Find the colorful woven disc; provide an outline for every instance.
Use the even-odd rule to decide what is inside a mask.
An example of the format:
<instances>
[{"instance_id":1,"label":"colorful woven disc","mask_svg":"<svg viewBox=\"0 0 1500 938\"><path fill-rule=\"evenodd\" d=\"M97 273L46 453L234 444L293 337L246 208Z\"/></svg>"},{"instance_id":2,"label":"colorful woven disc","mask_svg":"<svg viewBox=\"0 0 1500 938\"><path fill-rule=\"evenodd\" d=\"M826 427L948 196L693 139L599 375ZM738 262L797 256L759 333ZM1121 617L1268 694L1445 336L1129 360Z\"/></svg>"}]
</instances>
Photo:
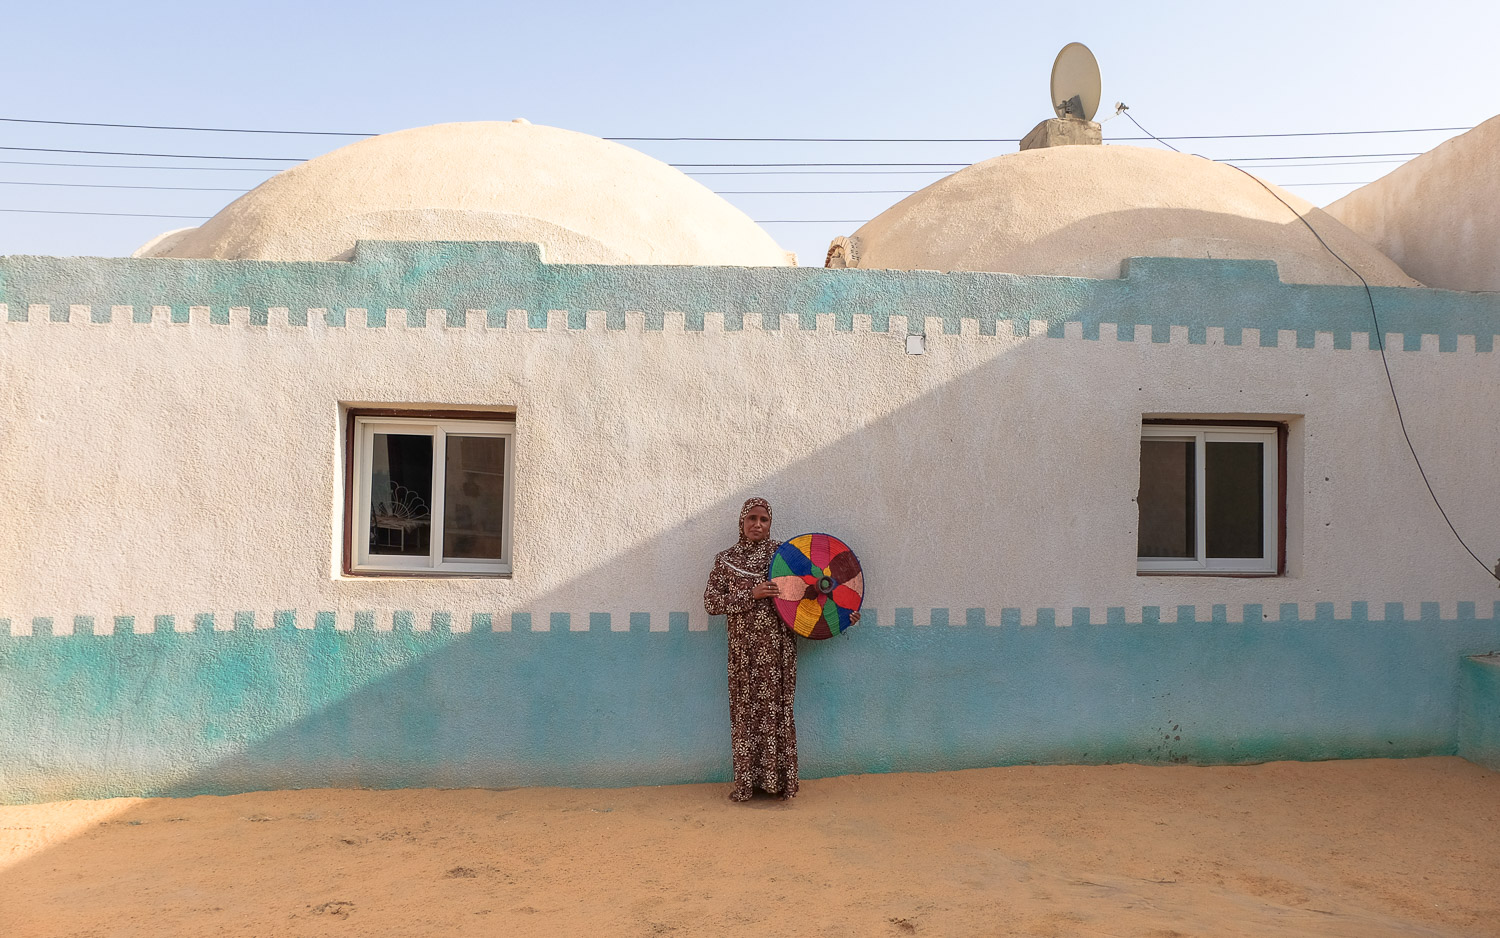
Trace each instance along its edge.
<instances>
[{"instance_id":1,"label":"colorful woven disc","mask_svg":"<svg viewBox=\"0 0 1500 938\"><path fill-rule=\"evenodd\" d=\"M810 533L795 537L783 543L773 555L768 578L778 589L775 605L782 621L796 633L809 639L827 639L849 628L851 614L859 609L863 600L864 582L860 564L855 554L837 538L824 533Z\"/></svg>"}]
</instances>

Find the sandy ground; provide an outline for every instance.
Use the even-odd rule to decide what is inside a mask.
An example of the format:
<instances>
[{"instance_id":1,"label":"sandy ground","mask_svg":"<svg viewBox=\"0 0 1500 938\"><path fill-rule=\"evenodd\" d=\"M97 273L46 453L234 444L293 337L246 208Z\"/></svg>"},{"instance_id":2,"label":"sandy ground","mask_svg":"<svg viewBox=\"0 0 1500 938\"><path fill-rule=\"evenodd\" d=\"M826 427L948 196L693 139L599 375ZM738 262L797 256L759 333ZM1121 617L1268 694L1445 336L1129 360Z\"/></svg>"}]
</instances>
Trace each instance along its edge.
<instances>
[{"instance_id":1,"label":"sandy ground","mask_svg":"<svg viewBox=\"0 0 1500 938\"><path fill-rule=\"evenodd\" d=\"M1040 936L1500 936L1500 775L1454 758L1226 767L1024 767L919 775L860 776L808 781L796 801L729 804L724 784L605 790L290 791L182 799L131 799L0 807L0 929L7 938L27 936L617 935Z\"/></svg>"}]
</instances>

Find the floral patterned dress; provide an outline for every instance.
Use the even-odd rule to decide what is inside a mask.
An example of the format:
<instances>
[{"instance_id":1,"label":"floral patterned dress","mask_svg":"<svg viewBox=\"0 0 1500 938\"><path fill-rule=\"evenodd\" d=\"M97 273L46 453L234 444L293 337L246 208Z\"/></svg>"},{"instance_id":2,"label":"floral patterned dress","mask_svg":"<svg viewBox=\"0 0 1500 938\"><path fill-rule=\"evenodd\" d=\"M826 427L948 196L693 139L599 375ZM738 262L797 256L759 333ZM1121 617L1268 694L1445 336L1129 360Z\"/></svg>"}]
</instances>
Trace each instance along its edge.
<instances>
[{"instance_id":1,"label":"floral patterned dress","mask_svg":"<svg viewBox=\"0 0 1500 938\"><path fill-rule=\"evenodd\" d=\"M773 553L780 543L769 539L754 543L742 537L736 545L716 555L705 593L705 609L712 615L726 615L728 636L728 676L734 789L729 797L736 801L748 801L756 788L783 798L795 797L799 787L793 703L796 681L796 636L777 618L772 599L754 599L751 594L756 583L763 581Z\"/></svg>"}]
</instances>

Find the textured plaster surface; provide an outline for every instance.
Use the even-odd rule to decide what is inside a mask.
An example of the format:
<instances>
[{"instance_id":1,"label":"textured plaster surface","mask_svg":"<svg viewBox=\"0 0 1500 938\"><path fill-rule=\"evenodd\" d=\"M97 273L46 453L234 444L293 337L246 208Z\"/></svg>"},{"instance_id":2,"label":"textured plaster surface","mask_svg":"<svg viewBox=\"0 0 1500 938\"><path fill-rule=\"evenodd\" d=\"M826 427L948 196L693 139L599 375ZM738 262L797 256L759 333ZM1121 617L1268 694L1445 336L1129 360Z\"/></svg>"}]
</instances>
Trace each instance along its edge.
<instances>
[{"instance_id":1,"label":"textured plaster surface","mask_svg":"<svg viewBox=\"0 0 1500 938\"><path fill-rule=\"evenodd\" d=\"M867 620L833 642L804 644L799 714L808 774L1063 761L1228 761L1455 752L1459 658L1500 648L1493 585L1444 528L1400 439L1362 289L1282 284L1270 262L1133 259L1121 280L823 269L755 270L540 264L535 245L362 243L352 263L0 259L0 425L6 433L0 480L14 508L0 538L11 571L0 596L0 786L11 800L332 784L631 784L713 778L727 772L722 629L702 612L701 594L711 553L733 541L737 505L751 493L773 501L776 536L830 529L857 549L868 576ZM516 409L514 576L504 579L341 578L343 406L405 403ZM1139 429L1143 416L1248 417L1289 424L1288 575L1269 579L1135 575ZM1434 487L1480 556L1500 555L1491 468L1500 461L1500 430L1482 405L1499 372L1500 297L1415 289L1373 291L1407 421ZM906 354L905 335L926 334L926 354Z\"/></svg>"},{"instance_id":2,"label":"textured plaster surface","mask_svg":"<svg viewBox=\"0 0 1500 938\"><path fill-rule=\"evenodd\" d=\"M1297 216L1305 218L1332 247L1373 285L1416 286L1392 261L1327 214L1298 197L1225 164L1190 155L1120 145L1049 147L1000 156L968 167L902 200L857 230L858 267L952 271L984 271L1099 278L1119 278L1125 260L1138 256L1227 259L1271 259L1289 283L1358 284L1358 279L1325 249Z\"/></svg>"},{"instance_id":3,"label":"textured plaster surface","mask_svg":"<svg viewBox=\"0 0 1500 938\"><path fill-rule=\"evenodd\" d=\"M1405 272L1427 285L1451 290L1500 291L1500 213L1500 117L1496 117L1404 164L1387 175L1348 194L1327 207L1327 213L1355 231L1399 264Z\"/></svg>"},{"instance_id":4,"label":"textured plaster surface","mask_svg":"<svg viewBox=\"0 0 1500 938\"><path fill-rule=\"evenodd\" d=\"M1459 739L1458 754L1470 761L1500 771L1500 655L1491 654L1486 656L1465 658L1461 664Z\"/></svg>"},{"instance_id":5,"label":"textured plaster surface","mask_svg":"<svg viewBox=\"0 0 1500 938\"><path fill-rule=\"evenodd\" d=\"M786 266L790 258L767 233L733 205L678 170L630 148L576 132L515 122L466 122L417 128L373 137L338 149L278 174L224 208L200 228L162 234L136 252L139 256L297 261L347 259L358 239L532 241L543 245L548 260L561 263L676 264Z\"/></svg>"}]
</instances>

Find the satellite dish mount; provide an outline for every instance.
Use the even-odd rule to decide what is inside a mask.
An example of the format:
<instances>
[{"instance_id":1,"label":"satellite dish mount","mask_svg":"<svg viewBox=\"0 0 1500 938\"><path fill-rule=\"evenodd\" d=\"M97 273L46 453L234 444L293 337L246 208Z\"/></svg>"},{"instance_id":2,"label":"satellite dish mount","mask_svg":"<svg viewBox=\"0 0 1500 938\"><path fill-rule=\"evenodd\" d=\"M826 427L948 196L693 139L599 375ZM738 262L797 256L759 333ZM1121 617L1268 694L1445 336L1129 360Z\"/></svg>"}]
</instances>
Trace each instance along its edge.
<instances>
[{"instance_id":1,"label":"satellite dish mount","mask_svg":"<svg viewBox=\"0 0 1500 938\"><path fill-rule=\"evenodd\" d=\"M1101 93L1101 80L1097 61L1090 50L1083 43L1073 42L1065 46L1056 57L1051 73L1050 100L1056 117L1039 123L1021 142L1020 150L1069 145L1097 145L1102 143L1102 131L1093 118L1099 106Z\"/></svg>"}]
</instances>

